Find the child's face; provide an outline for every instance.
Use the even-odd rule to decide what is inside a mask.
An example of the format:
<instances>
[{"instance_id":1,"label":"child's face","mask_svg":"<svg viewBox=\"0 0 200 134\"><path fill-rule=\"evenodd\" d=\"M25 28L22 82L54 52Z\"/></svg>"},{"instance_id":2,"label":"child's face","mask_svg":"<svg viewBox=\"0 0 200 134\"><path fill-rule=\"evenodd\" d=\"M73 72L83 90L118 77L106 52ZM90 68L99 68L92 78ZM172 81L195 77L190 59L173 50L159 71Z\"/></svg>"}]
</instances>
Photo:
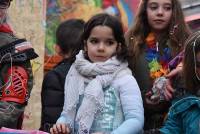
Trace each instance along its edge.
<instances>
[{"instance_id":1,"label":"child's face","mask_svg":"<svg viewBox=\"0 0 200 134\"><path fill-rule=\"evenodd\" d=\"M107 26L103 26L99 25L100 26L95 26L91 31L90 35L86 42L86 46L85 49L87 52L89 59L93 62L104 62L110 58L115 54L116 54L118 44L113 35L113 32L111 28Z\"/></svg>"},{"instance_id":2,"label":"child's face","mask_svg":"<svg viewBox=\"0 0 200 134\"><path fill-rule=\"evenodd\" d=\"M2 24L4 19L5 19L6 15L6 13L7 9L0 9L0 24Z\"/></svg>"},{"instance_id":3,"label":"child's face","mask_svg":"<svg viewBox=\"0 0 200 134\"><path fill-rule=\"evenodd\" d=\"M156 32L160 32L164 30L166 29L164 28L167 28L171 19L172 13L172 4L171 0L148 0L147 5L147 16L148 22L152 30L152 31Z\"/></svg>"},{"instance_id":4,"label":"child's face","mask_svg":"<svg viewBox=\"0 0 200 134\"><path fill-rule=\"evenodd\" d=\"M0 7L0 18L4 18L4 17L6 13L7 9L1 9Z\"/></svg>"},{"instance_id":5,"label":"child's face","mask_svg":"<svg viewBox=\"0 0 200 134\"><path fill-rule=\"evenodd\" d=\"M12 1L8 0L1 0L0 3L0 9L6 9L10 6L10 2Z\"/></svg>"},{"instance_id":6,"label":"child's face","mask_svg":"<svg viewBox=\"0 0 200 134\"><path fill-rule=\"evenodd\" d=\"M2 24L4 19L5 19L5 18L7 14L7 9L9 8L10 4L10 0L0 0L0 24Z\"/></svg>"}]
</instances>

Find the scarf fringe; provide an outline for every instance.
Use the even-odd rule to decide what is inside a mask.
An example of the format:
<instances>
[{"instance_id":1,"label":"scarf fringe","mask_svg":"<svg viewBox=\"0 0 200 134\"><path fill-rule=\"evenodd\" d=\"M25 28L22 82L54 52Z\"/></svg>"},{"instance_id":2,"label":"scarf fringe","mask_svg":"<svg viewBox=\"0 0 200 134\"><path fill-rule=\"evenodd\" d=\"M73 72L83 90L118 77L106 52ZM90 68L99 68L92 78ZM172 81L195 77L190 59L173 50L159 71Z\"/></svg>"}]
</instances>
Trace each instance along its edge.
<instances>
[{"instance_id":1,"label":"scarf fringe","mask_svg":"<svg viewBox=\"0 0 200 134\"><path fill-rule=\"evenodd\" d=\"M104 105L104 88L110 85L114 79L123 76L121 75L131 74L131 71L127 68L128 64L127 62L121 62L114 57L111 58L105 62L97 63L92 63L86 59L84 57L83 51L80 51L78 55L76 56L76 60L71 67L67 75L65 85L65 96L66 94L65 106L64 106L66 114L66 118L70 118L71 121L72 119L72 124L76 124L73 122L75 121L79 124L79 128L78 132L81 134L89 134L89 132L96 114L101 113L103 109ZM84 95L84 97L81 103L80 107L78 107L78 104L80 100L80 95ZM89 83L86 85L84 84Z\"/></svg>"},{"instance_id":2,"label":"scarf fringe","mask_svg":"<svg viewBox=\"0 0 200 134\"><path fill-rule=\"evenodd\" d=\"M98 99L91 95L86 95L85 98L86 99L92 102L95 102L95 105L100 107L96 107L94 110L94 111L91 109L87 111L86 111L82 114L80 115L82 116L77 117L77 121L79 121L82 117L91 116L91 112L94 114L101 113L103 110L104 104L102 101L101 105L98 101Z\"/></svg>"}]
</instances>

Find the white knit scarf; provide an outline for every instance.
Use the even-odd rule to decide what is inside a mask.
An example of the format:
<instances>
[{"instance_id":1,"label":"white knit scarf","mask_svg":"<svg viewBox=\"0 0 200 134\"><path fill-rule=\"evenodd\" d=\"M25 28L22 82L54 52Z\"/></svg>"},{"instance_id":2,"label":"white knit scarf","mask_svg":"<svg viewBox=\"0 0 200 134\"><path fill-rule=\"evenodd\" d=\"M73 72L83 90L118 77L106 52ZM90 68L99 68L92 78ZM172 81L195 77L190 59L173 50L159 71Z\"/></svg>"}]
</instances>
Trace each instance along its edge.
<instances>
[{"instance_id":1,"label":"white knit scarf","mask_svg":"<svg viewBox=\"0 0 200 134\"><path fill-rule=\"evenodd\" d=\"M71 121L73 121L69 123L73 126L74 122L74 118L78 123L79 127L79 134L88 134L94 119L95 114L101 111L104 105L104 93L103 89L108 86L110 85L114 78L119 77L119 74L131 74L131 72L127 67L128 63L127 62L123 62L123 63L116 59L116 57L113 57L105 62L92 63L86 59L84 58L83 51L80 51L78 55L77 54L76 59L74 63L71 67L66 77L65 86L65 102L63 110L65 111L67 116L71 118ZM84 96L81 104L76 115L77 105L79 102L79 95L80 95L83 94ZM85 83L88 83L86 87L85 88Z\"/></svg>"}]
</instances>

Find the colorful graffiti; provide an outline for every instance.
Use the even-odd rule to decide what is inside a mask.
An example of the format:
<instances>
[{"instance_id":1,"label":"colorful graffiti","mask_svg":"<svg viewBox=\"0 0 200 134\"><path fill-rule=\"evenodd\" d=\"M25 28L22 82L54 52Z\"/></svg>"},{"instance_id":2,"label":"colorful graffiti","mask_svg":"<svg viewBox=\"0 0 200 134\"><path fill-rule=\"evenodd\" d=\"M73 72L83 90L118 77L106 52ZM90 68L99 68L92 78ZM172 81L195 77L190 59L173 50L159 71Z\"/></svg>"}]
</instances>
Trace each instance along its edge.
<instances>
[{"instance_id":1,"label":"colorful graffiti","mask_svg":"<svg viewBox=\"0 0 200 134\"><path fill-rule=\"evenodd\" d=\"M47 0L47 5L46 20L46 41L45 46L46 54L49 55L53 55L54 51L53 47L55 43L55 30L59 23L66 19L73 18L81 18L85 20L87 20L93 15L100 12L107 12L112 14L117 15L121 18L126 28L127 27L131 25L131 24L134 20L135 11L136 11L139 0Z\"/></svg>"}]
</instances>

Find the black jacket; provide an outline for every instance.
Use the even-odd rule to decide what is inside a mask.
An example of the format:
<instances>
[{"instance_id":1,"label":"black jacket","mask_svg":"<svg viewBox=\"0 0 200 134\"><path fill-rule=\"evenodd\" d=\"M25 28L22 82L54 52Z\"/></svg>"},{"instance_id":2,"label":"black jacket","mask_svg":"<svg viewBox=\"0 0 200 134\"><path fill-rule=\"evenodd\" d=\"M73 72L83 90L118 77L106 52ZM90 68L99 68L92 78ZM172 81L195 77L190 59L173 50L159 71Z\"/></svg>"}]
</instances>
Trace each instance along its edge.
<instances>
[{"instance_id":1,"label":"black jacket","mask_svg":"<svg viewBox=\"0 0 200 134\"><path fill-rule=\"evenodd\" d=\"M63 109L64 101L64 85L66 76L71 66L72 62L70 60L64 59L66 60L61 61L55 68L47 73L44 78L42 86L41 98L42 108L41 123L40 130L47 131L48 133L51 126L56 123L57 119L59 118L61 113Z\"/></svg>"}]
</instances>

